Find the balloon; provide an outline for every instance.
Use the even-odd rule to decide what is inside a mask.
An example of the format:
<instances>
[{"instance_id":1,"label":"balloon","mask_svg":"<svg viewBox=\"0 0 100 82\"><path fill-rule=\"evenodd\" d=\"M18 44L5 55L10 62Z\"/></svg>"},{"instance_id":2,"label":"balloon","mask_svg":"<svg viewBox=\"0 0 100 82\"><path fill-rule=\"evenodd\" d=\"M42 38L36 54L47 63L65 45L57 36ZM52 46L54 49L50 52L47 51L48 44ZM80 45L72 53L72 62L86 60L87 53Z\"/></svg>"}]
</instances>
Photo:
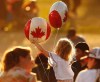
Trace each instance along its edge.
<instances>
[{"instance_id":1,"label":"balloon","mask_svg":"<svg viewBox=\"0 0 100 82\"><path fill-rule=\"evenodd\" d=\"M55 28L61 28L62 25L66 22L67 18L67 14L68 10L67 6L64 2L60 1L55 2L52 6L51 5L49 16L49 21L52 27L53 26Z\"/></svg>"},{"instance_id":2,"label":"balloon","mask_svg":"<svg viewBox=\"0 0 100 82\"><path fill-rule=\"evenodd\" d=\"M51 12L49 16L49 19L51 26L55 27L60 28L62 24L61 15L60 17L59 13L55 10Z\"/></svg>"},{"instance_id":3,"label":"balloon","mask_svg":"<svg viewBox=\"0 0 100 82\"><path fill-rule=\"evenodd\" d=\"M36 40L37 42L41 42L47 40L49 38L51 31L50 25L49 25L45 19L39 17L35 17L29 20L28 21L25 26L24 32L26 37L27 37L27 39L31 40L29 41Z\"/></svg>"}]
</instances>

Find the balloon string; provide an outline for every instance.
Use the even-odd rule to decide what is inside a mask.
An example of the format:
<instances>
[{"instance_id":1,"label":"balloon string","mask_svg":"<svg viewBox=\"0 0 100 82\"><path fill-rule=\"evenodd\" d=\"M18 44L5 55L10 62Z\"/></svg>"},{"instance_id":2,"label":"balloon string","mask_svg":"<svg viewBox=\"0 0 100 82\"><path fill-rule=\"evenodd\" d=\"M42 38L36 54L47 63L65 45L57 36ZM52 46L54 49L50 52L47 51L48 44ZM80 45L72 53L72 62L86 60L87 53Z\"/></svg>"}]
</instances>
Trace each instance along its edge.
<instances>
[{"instance_id":1,"label":"balloon string","mask_svg":"<svg viewBox=\"0 0 100 82\"><path fill-rule=\"evenodd\" d=\"M49 79L49 77L44 66L40 57L39 58L39 59L43 68L44 73L46 76L48 80L48 82L50 82ZM38 42L38 37L37 40Z\"/></svg>"},{"instance_id":2,"label":"balloon string","mask_svg":"<svg viewBox=\"0 0 100 82\"><path fill-rule=\"evenodd\" d=\"M46 76L48 80L48 82L50 82L49 77L49 75L48 75L44 66L40 57L39 58L39 59L43 68L44 72L44 73Z\"/></svg>"},{"instance_id":3,"label":"balloon string","mask_svg":"<svg viewBox=\"0 0 100 82\"><path fill-rule=\"evenodd\" d=\"M38 56L41 64L43 68L44 73L46 76L48 80L48 82L50 82L49 77L49 75L47 73L42 61L40 57ZM36 47L35 46L35 48L36 48Z\"/></svg>"},{"instance_id":4,"label":"balloon string","mask_svg":"<svg viewBox=\"0 0 100 82\"><path fill-rule=\"evenodd\" d=\"M57 37L59 30L59 28L57 28L57 32L54 39L53 50L54 50Z\"/></svg>"}]
</instances>

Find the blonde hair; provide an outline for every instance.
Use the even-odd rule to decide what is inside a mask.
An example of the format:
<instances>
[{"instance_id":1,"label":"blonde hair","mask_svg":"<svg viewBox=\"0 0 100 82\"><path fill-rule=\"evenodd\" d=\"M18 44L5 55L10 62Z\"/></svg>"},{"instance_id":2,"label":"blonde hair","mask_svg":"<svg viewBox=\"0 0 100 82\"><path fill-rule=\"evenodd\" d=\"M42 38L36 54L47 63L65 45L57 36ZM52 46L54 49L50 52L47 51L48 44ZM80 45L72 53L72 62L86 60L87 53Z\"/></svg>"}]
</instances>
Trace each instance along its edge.
<instances>
[{"instance_id":1,"label":"blonde hair","mask_svg":"<svg viewBox=\"0 0 100 82\"><path fill-rule=\"evenodd\" d=\"M65 38L61 38L57 43L55 49L55 53L61 57L62 58L66 60L70 60L71 62L72 56L73 54L74 56L75 52L75 47L74 49L73 44L69 39Z\"/></svg>"}]
</instances>

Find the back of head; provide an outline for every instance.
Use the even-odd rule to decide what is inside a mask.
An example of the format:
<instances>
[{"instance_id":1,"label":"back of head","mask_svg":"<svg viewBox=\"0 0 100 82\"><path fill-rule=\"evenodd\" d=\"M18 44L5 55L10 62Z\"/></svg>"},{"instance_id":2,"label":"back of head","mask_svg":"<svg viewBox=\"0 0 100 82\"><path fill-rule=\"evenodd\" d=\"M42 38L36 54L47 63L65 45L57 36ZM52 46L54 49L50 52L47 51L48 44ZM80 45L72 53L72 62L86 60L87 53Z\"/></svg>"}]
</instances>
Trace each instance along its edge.
<instances>
[{"instance_id":1,"label":"back of head","mask_svg":"<svg viewBox=\"0 0 100 82\"><path fill-rule=\"evenodd\" d=\"M62 58L66 60L68 60L71 53L73 49L73 45L69 39L65 38L61 38L57 43L55 50L56 53Z\"/></svg>"},{"instance_id":2,"label":"back of head","mask_svg":"<svg viewBox=\"0 0 100 82\"><path fill-rule=\"evenodd\" d=\"M48 58L47 57L42 54L44 53L38 53L40 54L36 56L38 57L35 58L35 63L39 65L39 64L43 63L48 64Z\"/></svg>"},{"instance_id":3,"label":"back of head","mask_svg":"<svg viewBox=\"0 0 100 82\"><path fill-rule=\"evenodd\" d=\"M71 28L68 30L67 37L70 38L76 35L76 31L75 28Z\"/></svg>"},{"instance_id":4,"label":"back of head","mask_svg":"<svg viewBox=\"0 0 100 82\"><path fill-rule=\"evenodd\" d=\"M12 68L18 64L19 64L20 60L19 59L20 57L24 57L24 58L28 55L30 54L30 48L28 47L22 47L18 46L16 47L15 47L6 51L2 60L3 66L3 70L6 71L10 70Z\"/></svg>"}]
</instances>

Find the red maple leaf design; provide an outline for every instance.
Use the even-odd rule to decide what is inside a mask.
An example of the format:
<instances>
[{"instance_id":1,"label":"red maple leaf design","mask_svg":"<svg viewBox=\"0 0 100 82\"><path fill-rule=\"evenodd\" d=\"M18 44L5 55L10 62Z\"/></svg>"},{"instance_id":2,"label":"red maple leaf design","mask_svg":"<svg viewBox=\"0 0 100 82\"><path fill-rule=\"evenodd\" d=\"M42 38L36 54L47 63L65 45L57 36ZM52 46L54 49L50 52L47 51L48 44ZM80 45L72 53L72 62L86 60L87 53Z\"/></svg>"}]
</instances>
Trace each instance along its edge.
<instances>
[{"instance_id":1,"label":"red maple leaf design","mask_svg":"<svg viewBox=\"0 0 100 82\"><path fill-rule=\"evenodd\" d=\"M37 27L39 28L35 28L35 31L31 31L31 35L36 38L40 38L45 35L45 32L42 31L41 28Z\"/></svg>"}]
</instances>

